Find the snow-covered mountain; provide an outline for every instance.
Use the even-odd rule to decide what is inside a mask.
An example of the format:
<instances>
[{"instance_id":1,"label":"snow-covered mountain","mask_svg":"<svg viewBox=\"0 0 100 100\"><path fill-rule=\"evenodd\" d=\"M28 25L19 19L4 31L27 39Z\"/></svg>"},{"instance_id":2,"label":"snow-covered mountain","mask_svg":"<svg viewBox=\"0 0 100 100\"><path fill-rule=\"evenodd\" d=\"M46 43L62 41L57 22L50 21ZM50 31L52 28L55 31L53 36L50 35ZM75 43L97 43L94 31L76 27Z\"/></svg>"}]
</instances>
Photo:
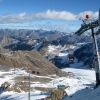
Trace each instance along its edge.
<instances>
[{"instance_id":1,"label":"snow-covered mountain","mask_svg":"<svg viewBox=\"0 0 100 100\"><path fill-rule=\"evenodd\" d=\"M70 48L72 49L72 53L73 53L75 58L78 59L78 62L83 62L84 65L86 65L91 68L93 67L93 44L91 36L88 36L84 37L85 38L88 40L82 39L84 38L83 37L82 35L80 39L79 37L79 41L77 37L76 40L75 39L72 41L75 41L74 43L72 42L70 45L69 41L61 40L51 41L53 42L48 44L48 46L47 44L45 48L41 48L40 51L40 53L46 57L53 63L58 67L61 68L65 66L65 67L69 67L68 59L68 55L71 51ZM98 39L98 48L100 52L100 40L98 37L97 41ZM72 39L76 37L76 36L72 38ZM64 60L65 57L65 62ZM41 53L42 52L44 53Z\"/></svg>"},{"instance_id":2,"label":"snow-covered mountain","mask_svg":"<svg viewBox=\"0 0 100 100\"><path fill-rule=\"evenodd\" d=\"M0 50L1 50L0 52L3 53L8 53L10 51L26 50L30 51L34 49L38 51L44 56L58 67L61 68L63 66L68 67L69 65L67 58L69 57L65 56L66 57L66 61L65 62L61 61L61 56L59 56L59 54L64 55L60 53L65 52L68 54L68 52L71 50L67 50L71 47L72 44L72 47L76 47L75 48L73 51L75 58L77 58L80 63L81 60L84 64L85 65L89 65L87 66L92 67L93 56L93 52L92 39L90 35L83 35L79 37L75 35L72 35L70 38L70 35L67 35L63 33L62 32L63 36L57 40L49 41L48 40L34 39L31 37L27 35L27 37L22 38L21 36L20 39L15 36L10 38L10 40L9 39L9 37L5 37L3 40L1 37L1 45ZM38 31L40 30L36 31L37 32L43 32L40 34L44 34L44 31ZM99 37L98 39L98 45L100 51L99 41ZM11 41L12 38L12 44L10 41L8 44L7 40ZM50 49L51 49L53 48L53 49L51 52ZM26 30L22 30L22 32L24 31ZM9 32L8 30L7 32ZM55 32L54 30L53 32Z\"/></svg>"},{"instance_id":3,"label":"snow-covered mountain","mask_svg":"<svg viewBox=\"0 0 100 100\"><path fill-rule=\"evenodd\" d=\"M0 85L1 85L0 89L0 93L2 93L0 96L0 100L28 100L28 96L29 78L31 83L30 88L31 86L31 91L30 95L32 100L48 100L47 97L52 99L54 94L56 90L60 90L58 89L58 85L65 86L64 91L65 91L67 95L61 99L59 100L99 100L100 96L99 97L100 91L99 93L100 88L95 89L95 91L92 87L96 85L95 72L93 68L92 69L93 53L93 48L92 39L90 35L83 35L79 37L74 35L70 37L70 35L56 31L46 32L48 31L40 30L0 30L1 34L5 33L9 34L7 38L0 38L0 43L2 43L6 45L1 45L2 49L11 50L14 54L14 51L16 55L13 57L7 52L0 52L1 59L0 62L4 65L4 62L10 66L1 66L0 67ZM27 70L22 67L17 68L16 66L27 66L27 64L31 67L36 69L38 71L31 71L30 75L29 72L28 68ZM69 53L72 53L74 56L74 61L72 62L69 61L68 58ZM98 37L98 46L100 52L100 41ZM40 75L37 75L39 71L44 72ZM16 35L14 36L10 35L13 31ZM33 55L32 51L34 51L34 49L37 50ZM5 86L6 86L7 84L8 88L1 88ZM16 67L11 68L10 65L12 65ZM42 56L40 56L38 52L40 52ZM12 59L7 58L5 57L9 57ZM45 58L42 57L43 54ZM31 37L34 36L34 39ZM52 62L53 64L49 63ZM6 42L9 41L9 43ZM20 38L19 36L20 33ZM50 67L53 66L55 67Z\"/></svg>"},{"instance_id":4,"label":"snow-covered mountain","mask_svg":"<svg viewBox=\"0 0 100 100\"><path fill-rule=\"evenodd\" d=\"M37 30L23 29L18 29L20 30L12 29L14 30L10 29L0 29L0 38L2 36L6 36L16 39L17 39L21 40L19 39L24 38L28 36L34 39L46 40L51 41L56 40L61 37L67 34L67 33L57 31L57 30L48 31L40 29L41 30Z\"/></svg>"},{"instance_id":5,"label":"snow-covered mountain","mask_svg":"<svg viewBox=\"0 0 100 100\"><path fill-rule=\"evenodd\" d=\"M83 62L84 65L88 65L88 67L92 67L93 55L93 44L90 42L85 42L83 43L78 43L74 45L74 44L69 45L65 43L65 45L59 44L61 43L55 44L50 44L46 46L48 47L45 47L45 49L45 53L43 53L44 56L58 67L60 68L64 67L68 67L70 66L69 63L68 58L68 54L71 53L74 55L75 59L77 59L77 62ZM44 51L41 50L44 50L44 49L42 49L41 48L40 53Z\"/></svg>"},{"instance_id":6,"label":"snow-covered mountain","mask_svg":"<svg viewBox=\"0 0 100 100\"><path fill-rule=\"evenodd\" d=\"M91 99L92 100L100 100L97 98L100 98L99 94L100 92L100 88L95 89L95 90L91 88L95 85L95 72L94 70L86 69L68 68L63 68L62 71L65 71L69 73L69 76L63 77L59 77L55 75L51 76L37 76L33 74L30 74L31 80L31 88L33 89L30 93L30 98L33 100L42 100L44 98L49 97L51 93L56 90L58 85L65 85L65 90L68 96L67 96L63 99L60 100L89 100L90 97ZM20 75L27 78L29 75L26 70L17 69L13 70L11 69L8 71L3 70L0 72L1 80L3 76L3 80L0 83L1 84L5 82L6 81L8 81L11 85L10 87L14 85L16 82L17 88L17 89L21 87L21 84L25 85L26 84L25 82L29 83L28 82L28 80L23 80L20 84L20 81L15 81L12 79L18 79L15 77L19 77ZM22 90L21 89L21 93L16 92L12 91L8 91L4 92L0 95L0 100L27 100L28 98L28 93L30 92L25 92ZM45 79L44 80L42 83L41 79ZM37 80L37 82L34 80L38 79L39 78L39 80ZM75 66L77 66L77 63L75 63ZM90 96L92 93L92 97ZM50 91L51 89L52 91ZM98 99L95 99L96 98Z\"/></svg>"}]
</instances>

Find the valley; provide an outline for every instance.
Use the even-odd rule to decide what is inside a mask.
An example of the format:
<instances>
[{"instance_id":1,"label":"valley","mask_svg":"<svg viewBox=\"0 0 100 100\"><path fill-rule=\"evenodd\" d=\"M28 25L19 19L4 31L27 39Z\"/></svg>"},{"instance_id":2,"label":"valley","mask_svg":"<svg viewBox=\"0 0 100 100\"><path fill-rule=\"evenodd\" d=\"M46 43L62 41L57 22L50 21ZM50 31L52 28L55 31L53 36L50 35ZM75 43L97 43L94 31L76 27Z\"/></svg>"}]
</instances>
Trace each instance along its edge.
<instances>
[{"instance_id":1,"label":"valley","mask_svg":"<svg viewBox=\"0 0 100 100\"><path fill-rule=\"evenodd\" d=\"M84 89L87 91L87 88L93 88L95 85L95 72L92 63L93 58L92 51L93 46L92 48L91 38L87 42L87 38L82 44L84 35L80 38L76 39L74 35L72 37L73 41L71 42L70 43L70 38L68 34L67 37L68 39L65 40L62 38L59 40L50 41L38 39L31 39L28 37L20 38L20 40L17 38L7 37L1 38L1 46L2 50L0 54L0 60L1 68L0 66L1 72L0 70L1 81L2 79L4 80L0 82L1 86L9 87L4 91L1 91L1 95L0 98L6 100L11 100L9 99L16 100L26 100L28 99L29 91L29 84L30 86L30 98L36 100L41 100L44 98L48 98L53 92L54 91L59 90L58 87L60 85L64 85L65 87L64 91L68 94L67 95L64 100L70 100L69 98L74 96L72 95L78 91ZM74 61L72 62L68 60L68 56L70 53L74 54ZM85 36L89 38L91 36Z\"/></svg>"}]
</instances>

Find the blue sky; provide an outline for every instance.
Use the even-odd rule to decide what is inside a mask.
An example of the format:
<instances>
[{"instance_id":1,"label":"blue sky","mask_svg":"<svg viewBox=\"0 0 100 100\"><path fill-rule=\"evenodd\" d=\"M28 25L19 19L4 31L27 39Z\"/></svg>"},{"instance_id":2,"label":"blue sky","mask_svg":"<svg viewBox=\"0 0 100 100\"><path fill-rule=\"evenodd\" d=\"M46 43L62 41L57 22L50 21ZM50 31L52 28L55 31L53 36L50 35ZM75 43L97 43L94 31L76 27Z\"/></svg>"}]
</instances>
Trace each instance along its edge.
<instances>
[{"instance_id":1,"label":"blue sky","mask_svg":"<svg viewBox=\"0 0 100 100\"><path fill-rule=\"evenodd\" d=\"M98 19L98 11L100 7L100 0L0 0L0 28L4 28L19 29L38 29L51 30L55 30L67 32L73 32L79 29L80 25L81 25L82 21L79 20L80 17L84 19L86 14L90 14L91 15L91 19Z\"/></svg>"}]
</instances>

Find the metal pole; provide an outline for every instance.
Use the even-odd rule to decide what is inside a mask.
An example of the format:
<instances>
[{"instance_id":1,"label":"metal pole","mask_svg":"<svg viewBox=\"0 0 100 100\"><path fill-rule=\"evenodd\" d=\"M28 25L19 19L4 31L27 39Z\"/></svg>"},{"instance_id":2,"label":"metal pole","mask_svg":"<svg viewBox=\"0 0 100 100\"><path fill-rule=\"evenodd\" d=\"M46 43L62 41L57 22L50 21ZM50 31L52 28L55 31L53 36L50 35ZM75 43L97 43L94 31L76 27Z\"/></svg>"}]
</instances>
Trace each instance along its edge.
<instances>
[{"instance_id":1,"label":"metal pole","mask_svg":"<svg viewBox=\"0 0 100 100\"><path fill-rule=\"evenodd\" d=\"M28 97L29 95L29 100L30 100L30 71L29 74L29 94Z\"/></svg>"},{"instance_id":2,"label":"metal pole","mask_svg":"<svg viewBox=\"0 0 100 100\"><path fill-rule=\"evenodd\" d=\"M93 40L93 44L94 50L93 48L94 52L94 62L96 75L96 86L100 85L100 80L99 79L100 75L99 70L99 56L97 42L96 37L94 33L94 29L92 28L91 28Z\"/></svg>"}]
</instances>

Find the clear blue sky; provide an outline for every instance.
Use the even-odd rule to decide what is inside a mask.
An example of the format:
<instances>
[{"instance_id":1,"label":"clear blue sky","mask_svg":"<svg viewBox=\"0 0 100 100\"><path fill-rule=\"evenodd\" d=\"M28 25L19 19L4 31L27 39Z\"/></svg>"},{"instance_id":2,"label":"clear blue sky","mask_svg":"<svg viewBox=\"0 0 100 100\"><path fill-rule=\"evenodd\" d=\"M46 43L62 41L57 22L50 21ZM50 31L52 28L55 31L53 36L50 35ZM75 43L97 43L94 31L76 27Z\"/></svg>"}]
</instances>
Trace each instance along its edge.
<instances>
[{"instance_id":1,"label":"clear blue sky","mask_svg":"<svg viewBox=\"0 0 100 100\"><path fill-rule=\"evenodd\" d=\"M0 0L0 28L9 28L16 29L23 28L36 29L53 30L63 31L67 32L71 32L77 30L80 26L82 22L79 20L78 20L80 17L85 18L86 13L87 14L90 14L92 19L97 19L98 17L98 11L100 7L100 0Z\"/></svg>"}]
</instances>

